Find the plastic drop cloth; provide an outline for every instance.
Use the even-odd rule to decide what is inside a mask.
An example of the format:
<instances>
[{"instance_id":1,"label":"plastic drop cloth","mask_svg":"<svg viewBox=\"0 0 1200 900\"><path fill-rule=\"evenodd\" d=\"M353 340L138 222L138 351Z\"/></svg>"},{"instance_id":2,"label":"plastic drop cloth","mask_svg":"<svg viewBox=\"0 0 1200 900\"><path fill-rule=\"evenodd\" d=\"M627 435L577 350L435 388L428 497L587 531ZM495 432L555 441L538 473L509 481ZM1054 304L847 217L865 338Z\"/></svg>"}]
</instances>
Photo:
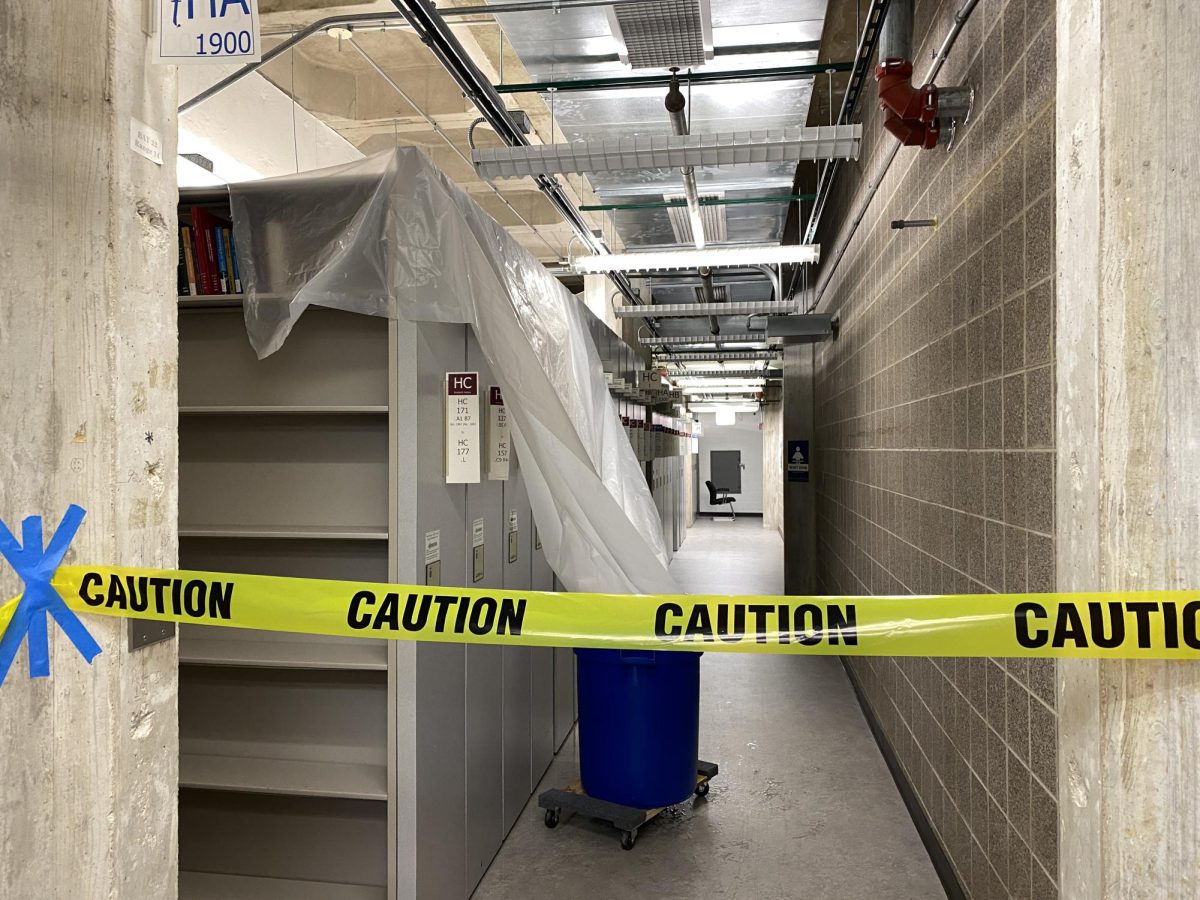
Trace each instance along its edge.
<instances>
[{"instance_id":1,"label":"plastic drop cloth","mask_svg":"<svg viewBox=\"0 0 1200 900\"><path fill-rule=\"evenodd\" d=\"M297 319L310 304L418 322L470 324L503 391L512 422L512 434L546 557L568 590L631 593L678 593L667 562L657 510L607 389L600 360L586 328L581 304L495 221L416 149L400 148L352 163L312 172L232 185L230 191L241 275L246 291L245 316L250 341L261 359L281 347Z\"/></svg>"}]
</instances>

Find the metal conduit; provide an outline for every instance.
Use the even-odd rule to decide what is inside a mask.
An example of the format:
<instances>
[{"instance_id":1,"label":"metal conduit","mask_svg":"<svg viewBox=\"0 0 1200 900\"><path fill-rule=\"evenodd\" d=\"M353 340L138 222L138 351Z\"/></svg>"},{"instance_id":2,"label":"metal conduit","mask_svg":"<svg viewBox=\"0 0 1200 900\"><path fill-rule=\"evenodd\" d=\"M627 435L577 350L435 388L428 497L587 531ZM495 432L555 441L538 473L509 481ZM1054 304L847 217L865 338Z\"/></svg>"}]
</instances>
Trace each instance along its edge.
<instances>
[{"instance_id":1,"label":"metal conduit","mask_svg":"<svg viewBox=\"0 0 1200 900\"><path fill-rule=\"evenodd\" d=\"M697 249L704 249L705 245L704 225L700 209L700 204L693 167L687 166L681 169L694 243ZM684 113L686 101L679 87L677 68L672 68L670 85L665 101L665 106L676 134L683 136L689 133L688 121ZM705 304L717 303L712 281L711 270L702 266L698 271L701 278L701 293ZM711 335L718 335L720 331L719 323L716 316L707 316Z\"/></svg>"},{"instance_id":2,"label":"metal conduit","mask_svg":"<svg viewBox=\"0 0 1200 900\"><path fill-rule=\"evenodd\" d=\"M902 145L899 140L894 140L892 147L869 182L867 192L858 207L849 229L840 241L828 265L821 271L821 278L807 311L811 312L816 310L833 275L845 254L850 243L898 152ZM954 22L934 57L933 62L922 83L929 84L934 82L967 20L979 1L967 0L954 16Z\"/></svg>"}]
</instances>

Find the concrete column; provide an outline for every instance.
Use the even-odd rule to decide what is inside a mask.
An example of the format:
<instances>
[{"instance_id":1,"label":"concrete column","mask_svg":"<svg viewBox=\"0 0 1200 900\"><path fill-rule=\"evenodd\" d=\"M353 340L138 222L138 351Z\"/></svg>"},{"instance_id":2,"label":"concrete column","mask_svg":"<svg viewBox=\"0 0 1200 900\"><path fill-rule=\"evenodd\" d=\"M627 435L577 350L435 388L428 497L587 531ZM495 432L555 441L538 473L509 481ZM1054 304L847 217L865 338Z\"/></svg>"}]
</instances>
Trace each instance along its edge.
<instances>
[{"instance_id":1,"label":"concrete column","mask_svg":"<svg viewBox=\"0 0 1200 900\"><path fill-rule=\"evenodd\" d=\"M816 482L820 476L817 457L810 460L810 482L788 482L785 469L783 476L783 533L785 549L785 591L790 595L805 595L816 593ZM814 345L793 345L784 350L783 421L783 449L785 453L788 440L810 440L810 452L816 451L814 397Z\"/></svg>"},{"instance_id":2,"label":"concrete column","mask_svg":"<svg viewBox=\"0 0 1200 900\"><path fill-rule=\"evenodd\" d=\"M1200 6L1189 0L1058 0L1057 151L1057 357L1058 361L1057 584L1061 591L1190 588L1200 586L1200 269L1200 155L1200 85L1192 75L1200 32ZM1152 662L1064 662L1058 666L1060 858L1060 892L1064 899L1192 897L1200 892L1200 665Z\"/></svg>"},{"instance_id":3,"label":"concrete column","mask_svg":"<svg viewBox=\"0 0 1200 900\"><path fill-rule=\"evenodd\" d=\"M177 499L175 259L175 69L149 65L141 0L3 0L0 111L0 424L0 516L16 531L23 516L40 513L51 531L71 501L89 513L67 561L174 566ZM51 621L51 678L30 680L23 649L0 691L0 893L13 898L175 898L177 769L176 648L173 639L130 654L123 621L89 617L85 623L104 650L89 667ZM129 149L132 116L161 133L165 166L156 165ZM18 581L0 562L0 598L15 596Z\"/></svg>"}]
</instances>

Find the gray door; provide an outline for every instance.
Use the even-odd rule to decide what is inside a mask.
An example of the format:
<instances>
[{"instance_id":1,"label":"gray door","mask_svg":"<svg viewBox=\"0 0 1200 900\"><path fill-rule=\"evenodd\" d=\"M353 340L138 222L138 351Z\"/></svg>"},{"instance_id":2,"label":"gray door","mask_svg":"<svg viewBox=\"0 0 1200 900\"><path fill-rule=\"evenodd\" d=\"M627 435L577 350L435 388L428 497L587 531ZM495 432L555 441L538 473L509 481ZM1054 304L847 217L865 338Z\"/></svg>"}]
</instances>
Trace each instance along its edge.
<instances>
[{"instance_id":1,"label":"gray door","mask_svg":"<svg viewBox=\"0 0 1200 900\"><path fill-rule=\"evenodd\" d=\"M741 494L741 473L740 450L712 450L710 454L710 479L717 489L726 489L732 494Z\"/></svg>"}]
</instances>

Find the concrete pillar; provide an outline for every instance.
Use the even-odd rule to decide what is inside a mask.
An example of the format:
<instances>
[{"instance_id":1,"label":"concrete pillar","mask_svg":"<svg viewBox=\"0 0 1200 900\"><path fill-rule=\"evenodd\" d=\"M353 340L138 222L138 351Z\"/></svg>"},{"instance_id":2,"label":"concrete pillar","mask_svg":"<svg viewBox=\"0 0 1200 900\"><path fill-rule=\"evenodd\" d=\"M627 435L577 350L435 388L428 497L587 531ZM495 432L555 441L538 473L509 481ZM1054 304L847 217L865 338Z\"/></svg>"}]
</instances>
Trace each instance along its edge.
<instances>
[{"instance_id":1,"label":"concrete pillar","mask_svg":"<svg viewBox=\"0 0 1200 900\"><path fill-rule=\"evenodd\" d=\"M1200 227L1199 84L1191 75L1200 34L1200 6L1189 0L1058 0L1057 151L1057 357L1058 361L1057 582L1060 591L1195 588L1200 584L1200 327ZM1200 665L1156 662L1063 662L1058 666L1060 858L1060 895L1065 899L1194 897L1200 894Z\"/></svg>"},{"instance_id":2,"label":"concrete pillar","mask_svg":"<svg viewBox=\"0 0 1200 900\"><path fill-rule=\"evenodd\" d=\"M788 595L808 595L816 593L816 487L821 475L819 470L820 458L818 454L810 459L810 482L790 482L783 473L783 533L785 549L785 590ZM815 438L814 383L814 345L795 345L784 348L783 419L783 449L785 453L788 440L810 440L810 452L819 452Z\"/></svg>"},{"instance_id":3,"label":"concrete pillar","mask_svg":"<svg viewBox=\"0 0 1200 900\"><path fill-rule=\"evenodd\" d=\"M0 396L0 516L15 530L25 515L42 514L49 533L72 501L89 513L67 561L172 566L176 560L176 359L175 70L148 64L149 41L142 30L142 0L3 0L0 4L0 34L4 34L0 107ZM128 653L125 622L88 616L86 624L104 650L89 667L51 621L51 678L30 680L23 649L0 691L0 893L11 898L172 898L176 896L177 715L175 641ZM129 149L133 116L161 133L165 166L156 165ZM18 581L0 561L0 598L15 596Z\"/></svg>"}]
</instances>

